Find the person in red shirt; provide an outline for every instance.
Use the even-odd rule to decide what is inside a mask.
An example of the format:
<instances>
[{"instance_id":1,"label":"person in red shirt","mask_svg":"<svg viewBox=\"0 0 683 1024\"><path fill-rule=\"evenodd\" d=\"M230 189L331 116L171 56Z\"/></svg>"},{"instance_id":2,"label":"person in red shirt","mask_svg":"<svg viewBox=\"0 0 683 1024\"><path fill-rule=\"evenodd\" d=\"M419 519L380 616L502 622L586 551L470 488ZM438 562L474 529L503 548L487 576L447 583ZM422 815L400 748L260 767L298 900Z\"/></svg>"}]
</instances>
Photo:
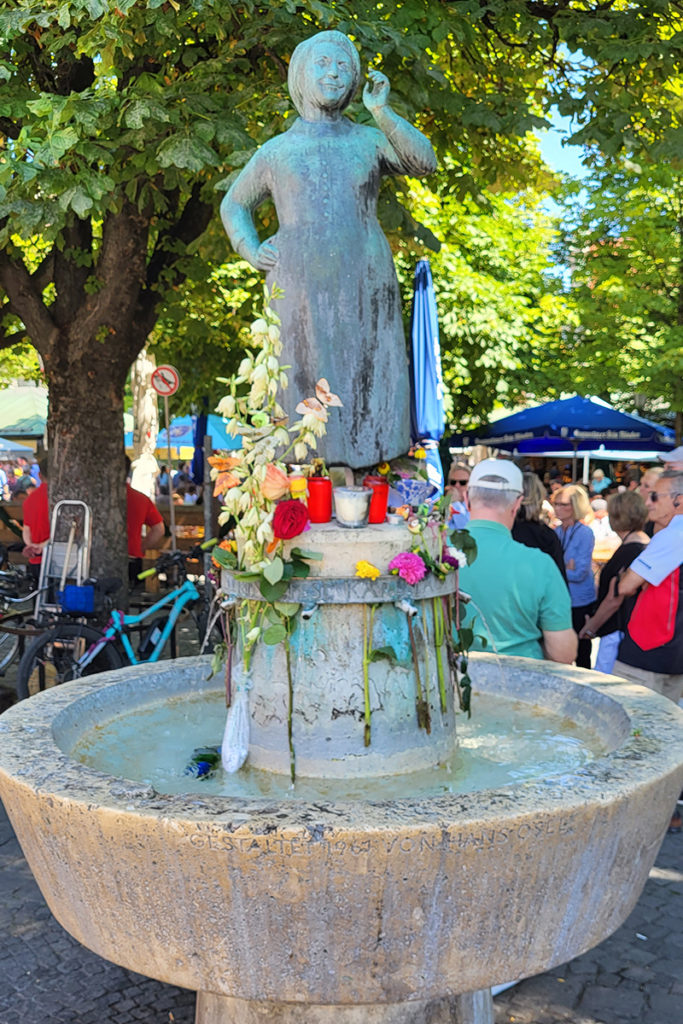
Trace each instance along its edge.
<instances>
[{"instance_id":1,"label":"person in red shirt","mask_svg":"<svg viewBox=\"0 0 683 1024\"><path fill-rule=\"evenodd\" d=\"M126 483L127 510L128 552L130 558L142 558L146 550L156 548L164 535L165 529L164 520L151 500L143 493L134 489ZM142 526L147 526L147 531L143 537Z\"/></svg>"},{"instance_id":2,"label":"person in red shirt","mask_svg":"<svg viewBox=\"0 0 683 1024\"><path fill-rule=\"evenodd\" d=\"M23 552L29 563L29 573L37 578L42 558L42 551L50 536L50 527L47 476L47 459L45 455L39 462L42 483L24 499L22 509L23 517L22 538L25 546Z\"/></svg>"},{"instance_id":3,"label":"person in red shirt","mask_svg":"<svg viewBox=\"0 0 683 1024\"><path fill-rule=\"evenodd\" d=\"M126 481L128 551L129 559L129 579L132 584L137 581L137 574L141 571L143 554L148 550L157 548L165 533L165 524L163 518L152 501L143 493L134 489ZM131 466L130 459L126 455L126 471L128 476ZM143 536L143 526L147 528Z\"/></svg>"},{"instance_id":4,"label":"person in red shirt","mask_svg":"<svg viewBox=\"0 0 683 1024\"><path fill-rule=\"evenodd\" d=\"M130 571L140 572L142 558L145 551L157 547L165 532L164 520L151 500L144 494L133 489L126 482L128 553L130 559L136 560ZM42 484L25 498L23 505L23 520L22 537L25 545L24 554L28 559L31 575L38 575L44 547L50 537L50 529L47 474L47 457L40 461ZM143 525L148 529L143 537ZM127 470L131 461L127 459Z\"/></svg>"}]
</instances>

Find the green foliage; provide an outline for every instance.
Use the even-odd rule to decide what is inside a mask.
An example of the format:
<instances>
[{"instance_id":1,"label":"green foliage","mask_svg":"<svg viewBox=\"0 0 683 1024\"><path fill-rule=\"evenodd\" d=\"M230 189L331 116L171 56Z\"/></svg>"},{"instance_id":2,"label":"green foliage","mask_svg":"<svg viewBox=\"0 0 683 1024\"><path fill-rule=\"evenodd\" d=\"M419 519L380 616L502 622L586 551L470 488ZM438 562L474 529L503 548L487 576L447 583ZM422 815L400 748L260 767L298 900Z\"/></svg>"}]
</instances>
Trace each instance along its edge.
<instances>
[{"instance_id":1,"label":"green foliage","mask_svg":"<svg viewBox=\"0 0 683 1024\"><path fill-rule=\"evenodd\" d=\"M554 354L556 382L574 380L576 388L646 411L663 402L678 411L683 410L683 179L680 172L668 164L638 164L632 160L615 162L596 169L588 180L568 190L564 203L569 224L562 242L562 257L571 266L572 289L581 325L563 335Z\"/></svg>"},{"instance_id":2,"label":"green foliage","mask_svg":"<svg viewBox=\"0 0 683 1024\"><path fill-rule=\"evenodd\" d=\"M439 201L429 189L413 186L420 198L425 222L442 240L441 252L430 257L439 315L443 373L450 403L449 415L459 429L484 421L497 404L510 404L534 392L536 368L544 363L546 350L572 317L570 304L562 292L552 261L552 244L556 239L556 230L542 206L543 196L529 190L513 193L490 194L485 205L461 200L446 192ZM402 254L400 261L406 309L410 308L413 260Z\"/></svg>"},{"instance_id":3,"label":"green foliage","mask_svg":"<svg viewBox=\"0 0 683 1024\"><path fill-rule=\"evenodd\" d=\"M524 242L546 231L517 192L549 185L527 134L542 125L551 101L576 118L578 139L607 153L646 152L660 161L680 162L681 4L654 0L643 3L532 4L525 0L406 0L398 6L364 0L287 0L273 4L219 0L48 0L18 0L0 10L2 109L0 120L0 298L5 347L23 330L44 357L49 379L58 367L74 381L96 337L126 366L150 337L158 356L178 364L185 383L180 402L190 404L211 391L205 377L231 370L244 325L251 318L256 275L242 266L221 267L230 250L214 217L221 194L258 145L281 130L293 113L286 92L286 66L294 46L320 28L338 28L354 37L363 65L381 66L391 80L394 107L432 138L442 167L438 185L445 206L430 218L423 217L422 194L404 181L382 192L381 219L404 254L443 240L446 369L460 425L522 392L562 311L557 295L541 301L542 268ZM499 238L506 202L519 227L517 238ZM370 118L358 99L349 114L362 122ZM264 232L276 227L272 210L261 211Z\"/></svg>"},{"instance_id":4,"label":"green foliage","mask_svg":"<svg viewBox=\"0 0 683 1024\"><path fill-rule=\"evenodd\" d=\"M43 381L44 377L39 362L36 351L28 342L23 341L4 351L0 349L0 386L7 385L15 381Z\"/></svg>"}]
</instances>

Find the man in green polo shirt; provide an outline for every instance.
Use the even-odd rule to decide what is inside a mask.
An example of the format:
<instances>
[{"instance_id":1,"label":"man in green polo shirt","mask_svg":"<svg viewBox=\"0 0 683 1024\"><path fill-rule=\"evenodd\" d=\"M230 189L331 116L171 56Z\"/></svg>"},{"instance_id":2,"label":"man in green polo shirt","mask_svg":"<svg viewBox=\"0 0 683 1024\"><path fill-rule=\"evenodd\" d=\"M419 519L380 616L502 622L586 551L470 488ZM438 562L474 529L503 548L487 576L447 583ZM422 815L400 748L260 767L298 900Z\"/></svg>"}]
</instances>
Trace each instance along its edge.
<instances>
[{"instance_id":1,"label":"man in green polo shirt","mask_svg":"<svg viewBox=\"0 0 683 1024\"><path fill-rule=\"evenodd\" d=\"M468 604L466 623L475 626L476 633L487 635L489 651L492 647L499 653L572 664L576 656L577 638L572 626L569 591L553 559L543 551L515 542L512 538L511 529L523 495L523 479L521 471L509 460L486 459L476 465L471 473L467 495L470 519L467 529L477 542L477 557L473 564L460 570L460 586L473 600Z\"/></svg>"}]
</instances>

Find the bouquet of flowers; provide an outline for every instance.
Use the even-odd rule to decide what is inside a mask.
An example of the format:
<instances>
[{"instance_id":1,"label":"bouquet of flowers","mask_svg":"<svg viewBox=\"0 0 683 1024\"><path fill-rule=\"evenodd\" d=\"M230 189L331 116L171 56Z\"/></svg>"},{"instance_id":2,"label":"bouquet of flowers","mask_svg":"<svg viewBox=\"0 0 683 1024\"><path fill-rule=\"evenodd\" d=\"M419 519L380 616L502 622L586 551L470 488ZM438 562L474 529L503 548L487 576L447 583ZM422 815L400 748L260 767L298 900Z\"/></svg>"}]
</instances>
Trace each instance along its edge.
<instances>
[{"instance_id":1,"label":"bouquet of flowers","mask_svg":"<svg viewBox=\"0 0 683 1024\"><path fill-rule=\"evenodd\" d=\"M263 315L250 326L254 348L246 353L235 376L228 382L230 391L218 404L217 411L229 420L227 430L233 436L241 434L242 448L240 452L210 458L215 494L222 494L224 503L219 523L235 518L236 558L225 560L225 565L256 573L264 572L278 554L283 542L299 535L308 527L308 509L296 494L294 480L288 472L287 458L291 456L297 463L304 462L326 430L329 409L343 404L324 378L316 382L314 395L304 399L295 407L300 419L289 425L277 398L278 389L288 386L287 374L278 361L282 350L279 321L268 301L278 293L274 289L270 298L267 291Z\"/></svg>"}]
</instances>

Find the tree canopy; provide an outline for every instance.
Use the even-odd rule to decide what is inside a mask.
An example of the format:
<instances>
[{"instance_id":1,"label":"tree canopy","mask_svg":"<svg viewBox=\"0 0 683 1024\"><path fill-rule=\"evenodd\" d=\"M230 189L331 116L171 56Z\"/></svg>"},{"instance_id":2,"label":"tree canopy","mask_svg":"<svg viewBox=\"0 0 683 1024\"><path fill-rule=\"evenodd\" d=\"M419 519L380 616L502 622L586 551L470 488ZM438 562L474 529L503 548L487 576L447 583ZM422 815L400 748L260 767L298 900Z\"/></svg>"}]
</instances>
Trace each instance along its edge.
<instances>
[{"instance_id":1,"label":"tree canopy","mask_svg":"<svg viewBox=\"0 0 683 1024\"><path fill-rule=\"evenodd\" d=\"M668 165L621 160L598 168L588 179L570 189L565 201L567 222L563 242L564 259L571 270L573 300L577 314L576 328L564 332L555 351L556 382L571 378L580 386L654 412L666 405L679 413L683 408L683 181L680 171Z\"/></svg>"},{"instance_id":2,"label":"tree canopy","mask_svg":"<svg viewBox=\"0 0 683 1024\"><path fill-rule=\"evenodd\" d=\"M100 569L112 569L109 551L122 551L123 517L109 508L122 461L121 397L128 367L164 316L168 325L203 282L215 282L214 324L223 330L219 292L239 295L218 269L229 248L214 225L216 207L227 184L260 143L280 131L292 113L286 90L287 64L294 45L320 28L337 28L353 37L365 66L381 66L391 80L393 105L432 139L443 169L440 186L456 199L481 204L485 192L509 194L538 180L540 163L526 139L553 103L576 116L581 140L609 152L649 153L661 161L681 159L679 81L676 77L683 50L681 3L573 0L407 0L392 5L364 0L284 0L276 5L222 0L46 0L19 0L0 12L0 303L0 347L28 339L41 355L50 392L51 496L82 496L94 506L96 529L95 561ZM408 182L399 182L382 196L382 217L394 237L417 247L430 242ZM206 331L206 319L194 314L187 345ZM361 121L370 116L356 103L350 113Z\"/></svg>"}]
</instances>

